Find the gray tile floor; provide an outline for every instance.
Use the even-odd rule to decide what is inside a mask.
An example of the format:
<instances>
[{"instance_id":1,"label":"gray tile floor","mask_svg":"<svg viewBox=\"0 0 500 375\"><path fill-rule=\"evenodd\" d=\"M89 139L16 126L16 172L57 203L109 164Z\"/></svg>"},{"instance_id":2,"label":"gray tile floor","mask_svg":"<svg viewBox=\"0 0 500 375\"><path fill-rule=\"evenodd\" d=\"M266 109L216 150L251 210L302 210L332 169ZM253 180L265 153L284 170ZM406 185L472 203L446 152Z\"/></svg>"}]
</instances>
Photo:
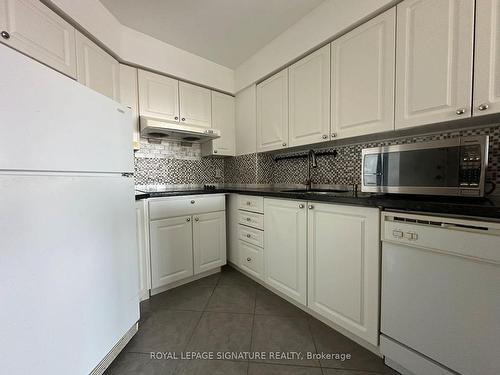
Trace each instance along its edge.
<instances>
[{"instance_id":1,"label":"gray tile floor","mask_svg":"<svg viewBox=\"0 0 500 375\"><path fill-rule=\"evenodd\" d=\"M380 358L261 286L234 269L226 266L220 274L213 275L155 296L141 304L141 316L139 331L105 373L107 375L127 375L131 374L150 375L219 375L280 375L372 375L397 373L385 366ZM276 352L349 353L353 357L349 360L321 360L304 358L252 360L207 360L151 359L151 352L166 352L177 353L179 357L184 352Z\"/></svg>"}]
</instances>

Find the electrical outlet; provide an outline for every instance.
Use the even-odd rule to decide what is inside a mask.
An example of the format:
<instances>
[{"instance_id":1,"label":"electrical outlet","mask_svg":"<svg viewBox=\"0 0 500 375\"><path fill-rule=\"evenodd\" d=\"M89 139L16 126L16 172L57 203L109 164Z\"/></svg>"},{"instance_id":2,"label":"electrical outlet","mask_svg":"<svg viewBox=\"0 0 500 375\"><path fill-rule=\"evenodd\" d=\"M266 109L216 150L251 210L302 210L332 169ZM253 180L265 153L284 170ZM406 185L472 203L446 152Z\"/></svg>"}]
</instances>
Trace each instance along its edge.
<instances>
[{"instance_id":1,"label":"electrical outlet","mask_svg":"<svg viewBox=\"0 0 500 375\"><path fill-rule=\"evenodd\" d=\"M215 171L215 178L222 178L222 172L220 168L216 168Z\"/></svg>"}]
</instances>

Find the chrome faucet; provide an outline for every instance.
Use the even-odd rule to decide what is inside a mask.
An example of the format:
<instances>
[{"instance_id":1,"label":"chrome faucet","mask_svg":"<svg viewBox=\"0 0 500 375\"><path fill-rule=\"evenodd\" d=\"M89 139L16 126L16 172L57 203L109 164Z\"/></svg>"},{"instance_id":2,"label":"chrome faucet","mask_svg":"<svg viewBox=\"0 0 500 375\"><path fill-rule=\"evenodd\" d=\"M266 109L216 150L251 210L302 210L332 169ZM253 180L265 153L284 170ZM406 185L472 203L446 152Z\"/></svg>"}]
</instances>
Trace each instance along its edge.
<instances>
[{"instance_id":1,"label":"chrome faucet","mask_svg":"<svg viewBox=\"0 0 500 375\"><path fill-rule=\"evenodd\" d=\"M308 157L307 161L308 167L308 178L306 182L306 186L307 190L311 190L312 185L311 172L311 167L316 169L317 165L316 155L314 151L315 150L310 149L308 153Z\"/></svg>"}]
</instances>

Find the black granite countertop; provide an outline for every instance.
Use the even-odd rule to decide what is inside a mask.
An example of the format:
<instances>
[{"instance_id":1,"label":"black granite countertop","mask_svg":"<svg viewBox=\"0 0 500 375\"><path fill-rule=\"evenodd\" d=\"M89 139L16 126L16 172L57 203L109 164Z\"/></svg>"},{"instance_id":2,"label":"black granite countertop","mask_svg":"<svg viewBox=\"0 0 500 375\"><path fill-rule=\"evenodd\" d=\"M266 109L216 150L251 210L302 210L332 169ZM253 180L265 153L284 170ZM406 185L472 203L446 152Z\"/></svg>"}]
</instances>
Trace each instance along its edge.
<instances>
[{"instance_id":1,"label":"black granite countertop","mask_svg":"<svg viewBox=\"0 0 500 375\"><path fill-rule=\"evenodd\" d=\"M302 200L374 207L378 207L382 209L437 214L475 219L482 218L492 219L500 221L500 196L481 198L434 196L386 194L356 193L351 191L346 193L323 193L299 192L284 188L227 187L210 190L197 189L171 190L160 192L136 192L136 200L158 197L207 194L233 193Z\"/></svg>"}]
</instances>

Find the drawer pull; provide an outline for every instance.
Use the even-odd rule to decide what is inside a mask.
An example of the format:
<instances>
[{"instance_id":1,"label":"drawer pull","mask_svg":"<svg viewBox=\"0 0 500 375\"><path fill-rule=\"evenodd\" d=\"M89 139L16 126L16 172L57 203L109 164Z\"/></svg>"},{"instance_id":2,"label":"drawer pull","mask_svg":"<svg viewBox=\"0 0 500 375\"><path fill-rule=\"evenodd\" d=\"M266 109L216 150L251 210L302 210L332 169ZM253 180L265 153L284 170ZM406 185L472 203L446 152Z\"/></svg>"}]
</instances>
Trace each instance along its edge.
<instances>
[{"instance_id":1,"label":"drawer pull","mask_svg":"<svg viewBox=\"0 0 500 375\"><path fill-rule=\"evenodd\" d=\"M252 202L248 201L245 203L249 206L252 204L250 203Z\"/></svg>"},{"instance_id":2,"label":"drawer pull","mask_svg":"<svg viewBox=\"0 0 500 375\"><path fill-rule=\"evenodd\" d=\"M252 220L250 219L252 218L248 217L247 216L246 221L250 222Z\"/></svg>"},{"instance_id":3,"label":"drawer pull","mask_svg":"<svg viewBox=\"0 0 500 375\"><path fill-rule=\"evenodd\" d=\"M194 220L197 222L199 221L199 218L197 217L196 216Z\"/></svg>"},{"instance_id":4,"label":"drawer pull","mask_svg":"<svg viewBox=\"0 0 500 375\"><path fill-rule=\"evenodd\" d=\"M191 221L191 218L187 218L186 221L189 222Z\"/></svg>"},{"instance_id":5,"label":"drawer pull","mask_svg":"<svg viewBox=\"0 0 500 375\"><path fill-rule=\"evenodd\" d=\"M249 262L252 260L250 259L252 258L248 257L245 259Z\"/></svg>"},{"instance_id":6,"label":"drawer pull","mask_svg":"<svg viewBox=\"0 0 500 375\"><path fill-rule=\"evenodd\" d=\"M251 235L250 234L246 234L247 239L248 238L251 238Z\"/></svg>"},{"instance_id":7,"label":"drawer pull","mask_svg":"<svg viewBox=\"0 0 500 375\"><path fill-rule=\"evenodd\" d=\"M190 202L191 204L195 204L195 200L191 200Z\"/></svg>"}]
</instances>

